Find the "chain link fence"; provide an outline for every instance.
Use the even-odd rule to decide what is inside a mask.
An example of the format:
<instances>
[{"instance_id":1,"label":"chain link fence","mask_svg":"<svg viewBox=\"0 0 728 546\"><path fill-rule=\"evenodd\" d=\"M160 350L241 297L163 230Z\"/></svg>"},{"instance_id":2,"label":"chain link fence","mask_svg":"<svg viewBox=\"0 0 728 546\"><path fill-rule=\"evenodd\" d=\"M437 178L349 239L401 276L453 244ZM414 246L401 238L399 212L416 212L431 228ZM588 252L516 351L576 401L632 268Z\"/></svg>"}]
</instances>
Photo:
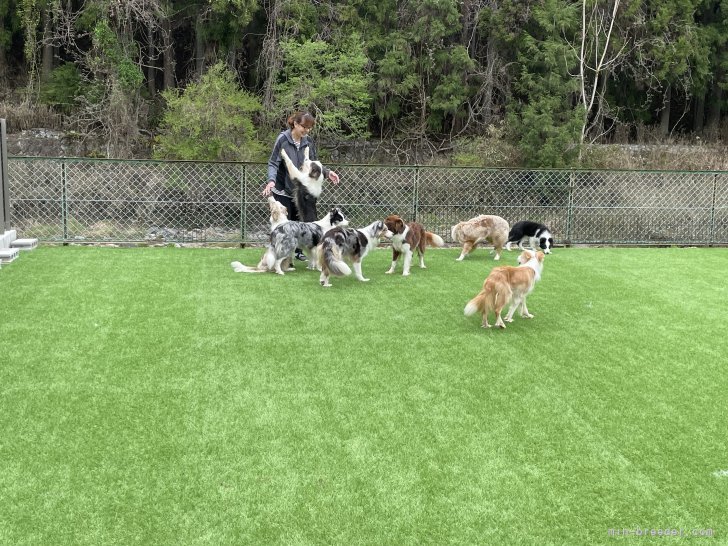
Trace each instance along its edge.
<instances>
[{"instance_id":1,"label":"chain link fence","mask_svg":"<svg viewBox=\"0 0 728 546\"><path fill-rule=\"evenodd\" d=\"M728 243L728 172L535 170L337 165L342 181L337 187L327 182L317 208L322 216L330 206L341 206L355 228L394 213L421 223L450 242L450 226L480 214L497 214L512 224L525 218L548 224L558 243L585 244L680 244L703 245ZM52 242L226 242L267 243L269 207L261 194L267 171L266 164L35 158L11 157L8 162L11 223L21 236Z\"/></svg>"}]
</instances>

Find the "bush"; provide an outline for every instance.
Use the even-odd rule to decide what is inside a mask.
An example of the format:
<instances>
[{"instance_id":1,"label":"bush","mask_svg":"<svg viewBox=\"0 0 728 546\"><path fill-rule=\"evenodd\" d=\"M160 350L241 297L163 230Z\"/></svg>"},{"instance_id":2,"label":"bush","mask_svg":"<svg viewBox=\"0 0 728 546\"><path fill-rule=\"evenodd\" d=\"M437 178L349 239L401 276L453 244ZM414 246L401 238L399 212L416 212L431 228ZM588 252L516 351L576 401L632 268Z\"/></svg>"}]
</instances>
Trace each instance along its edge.
<instances>
[{"instance_id":1,"label":"bush","mask_svg":"<svg viewBox=\"0 0 728 546\"><path fill-rule=\"evenodd\" d=\"M190 84L181 95L177 90L164 91L163 98L167 102L154 148L154 157L161 159L171 159L209 161L255 161L263 159L263 147L257 139L257 131L252 119L254 115L262 110L262 105L256 97L240 89L233 74L222 63L214 65L197 83Z\"/></svg>"},{"instance_id":2,"label":"bush","mask_svg":"<svg viewBox=\"0 0 728 546\"><path fill-rule=\"evenodd\" d=\"M82 87L81 78L77 68L74 64L66 63L53 70L48 81L42 87L40 93L40 98L43 103L54 107L66 113L70 112L75 104L77 96L82 95Z\"/></svg>"}]
</instances>

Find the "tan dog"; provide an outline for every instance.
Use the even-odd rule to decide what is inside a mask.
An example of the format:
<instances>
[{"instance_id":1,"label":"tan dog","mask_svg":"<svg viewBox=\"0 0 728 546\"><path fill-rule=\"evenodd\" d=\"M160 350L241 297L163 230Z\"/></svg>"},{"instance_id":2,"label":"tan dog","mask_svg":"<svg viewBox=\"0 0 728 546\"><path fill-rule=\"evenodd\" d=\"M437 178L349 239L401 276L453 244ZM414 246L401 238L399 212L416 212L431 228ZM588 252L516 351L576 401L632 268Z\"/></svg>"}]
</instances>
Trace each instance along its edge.
<instances>
[{"instance_id":1,"label":"tan dog","mask_svg":"<svg viewBox=\"0 0 728 546\"><path fill-rule=\"evenodd\" d=\"M401 254L404 254L403 272L403 276L409 276L414 249L418 253L420 264L420 268L426 268L424 261L424 254L426 245L437 247L445 246L442 238L436 234L426 231L423 225L416 222L411 222L406 225L400 216L396 215L390 215L385 220L386 227L393 233L392 240L392 249L393 255L391 267L385 274L390 274L394 273L397 262Z\"/></svg>"},{"instance_id":2,"label":"tan dog","mask_svg":"<svg viewBox=\"0 0 728 546\"><path fill-rule=\"evenodd\" d=\"M509 230L509 226L506 220L498 216L492 215L481 215L466 221L461 222L452 227L452 239L457 242L463 244L462 252L457 261L461 261L480 243L485 242L489 242L494 245L495 255L495 260L499 260L502 251L508 239Z\"/></svg>"},{"instance_id":3,"label":"tan dog","mask_svg":"<svg viewBox=\"0 0 728 546\"><path fill-rule=\"evenodd\" d=\"M270 213L270 223L271 231L280 225L288 221L288 213L287 208L273 197L269 195L268 202ZM238 261L231 262L231 266L235 272L239 272L260 273L269 271L265 259L265 253L257 265L253 267L246 266ZM285 270L290 270L290 261L284 264Z\"/></svg>"},{"instance_id":4,"label":"tan dog","mask_svg":"<svg viewBox=\"0 0 728 546\"><path fill-rule=\"evenodd\" d=\"M525 250L518 256L519 267L503 266L494 268L484 282L483 288L477 296L468 302L464 310L465 316L470 316L478 312L482 313L482 327L489 328L488 317L491 310L495 312L496 318L495 326L502 328L506 327L501 316L502 309L507 303L511 304L505 320L510 323L516 308L520 306L522 318L533 318L526 306L526 297L533 289L536 282L540 279L543 266L544 253Z\"/></svg>"},{"instance_id":5,"label":"tan dog","mask_svg":"<svg viewBox=\"0 0 728 546\"><path fill-rule=\"evenodd\" d=\"M269 217L271 231L281 224L288 221L288 213L287 209L283 204L279 202L273 197L269 195L268 199L268 203L270 211L270 219Z\"/></svg>"}]
</instances>

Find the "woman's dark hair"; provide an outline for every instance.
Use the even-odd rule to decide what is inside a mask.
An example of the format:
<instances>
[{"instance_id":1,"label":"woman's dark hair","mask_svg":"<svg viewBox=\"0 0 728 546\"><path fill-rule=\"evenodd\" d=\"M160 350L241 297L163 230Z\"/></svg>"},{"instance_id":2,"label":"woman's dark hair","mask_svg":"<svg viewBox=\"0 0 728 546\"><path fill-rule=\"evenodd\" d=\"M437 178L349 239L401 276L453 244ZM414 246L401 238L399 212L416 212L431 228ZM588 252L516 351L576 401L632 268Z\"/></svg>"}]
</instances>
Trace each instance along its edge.
<instances>
[{"instance_id":1,"label":"woman's dark hair","mask_svg":"<svg viewBox=\"0 0 728 546\"><path fill-rule=\"evenodd\" d=\"M315 119L311 113L307 112L302 112L298 111L300 112L296 112L289 117L287 121L287 125L292 129L294 128L294 124L297 123L309 129L313 127L315 123Z\"/></svg>"}]
</instances>

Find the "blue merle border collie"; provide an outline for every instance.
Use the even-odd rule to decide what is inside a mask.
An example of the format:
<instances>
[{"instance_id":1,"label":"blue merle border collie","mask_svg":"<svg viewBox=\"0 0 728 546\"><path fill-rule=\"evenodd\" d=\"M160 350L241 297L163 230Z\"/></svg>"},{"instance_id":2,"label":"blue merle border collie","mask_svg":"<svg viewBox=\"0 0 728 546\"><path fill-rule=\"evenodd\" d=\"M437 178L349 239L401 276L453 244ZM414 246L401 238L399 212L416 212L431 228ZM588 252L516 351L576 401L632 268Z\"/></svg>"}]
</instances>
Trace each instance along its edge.
<instances>
[{"instance_id":1,"label":"blue merle border collie","mask_svg":"<svg viewBox=\"0 0 728 546\"><path fill-rule=\"evenodd\" d=\"M283 266L289 271L295 271L292 265L293 252L297 246L307 249L311 254L311 259L308 264L308 269L316 268L316 249L326 231L337 225L347 225L348 221L339 207L333 207L323 219L313 222L286 221L275 226L271 231L269 244L257 267L246 266L238 262L232 262L231 265L235 272L258 273L273 271L284 276Z\"/></svg>"},{"instance_id":2,"label":"blue merle border collie","mask_svg":"<svg viewBox=\"0 0 728 546\"><path fill-rule=\"evenodd\" d=\"M517 243L520 250L525 250L523 245L527 240L532 250L540 248L545 254L549 254L554 244L554 239L549 229L544 225L536 222L524 220L518 222L511 227L506 245L506 250L510 251L511 244Z\"/></svg>"},{"instance_id":3,"label":"blue merle border collie","mask_svg":"<svg viewBox=\"0 0 728 546\"><path fill-rule=\"evenodd\" d=\"M321 269L320 284L325 287L332 286L329 281L330 275L341 276L347 276L351 274L351 268L344 262L344 258L349 259L352 263L355 275L358 280L365 282L369 280L363 277L361 266L362 259L368 254L370 250L377 246L381 237L391 238L393 234L382 220L377 220L365 228L357 229L347 228L339 226L330 230L324 234L319 255L319 260Z\"/></svg>"},{"instance_id":4,"label":"blue merle border collie","mask_svg":"<svg viewBox=\"0 0 728 546\"><path fill-rule=\"evenodd\" d=\"M315 269L317 261L317 247L321 241L323 234L335 226L348 225L348 221L339 207L334 207L321 219L314 222L307 222L289 221L278 226L271 232L269 245L265 257L266 265L269 270L275 270L276 274L285 275L281 268L281 263L288 258L292 261L294 251L297 246L306 249L311 255L307 268Z\"/></svg>"}]
</instances>

